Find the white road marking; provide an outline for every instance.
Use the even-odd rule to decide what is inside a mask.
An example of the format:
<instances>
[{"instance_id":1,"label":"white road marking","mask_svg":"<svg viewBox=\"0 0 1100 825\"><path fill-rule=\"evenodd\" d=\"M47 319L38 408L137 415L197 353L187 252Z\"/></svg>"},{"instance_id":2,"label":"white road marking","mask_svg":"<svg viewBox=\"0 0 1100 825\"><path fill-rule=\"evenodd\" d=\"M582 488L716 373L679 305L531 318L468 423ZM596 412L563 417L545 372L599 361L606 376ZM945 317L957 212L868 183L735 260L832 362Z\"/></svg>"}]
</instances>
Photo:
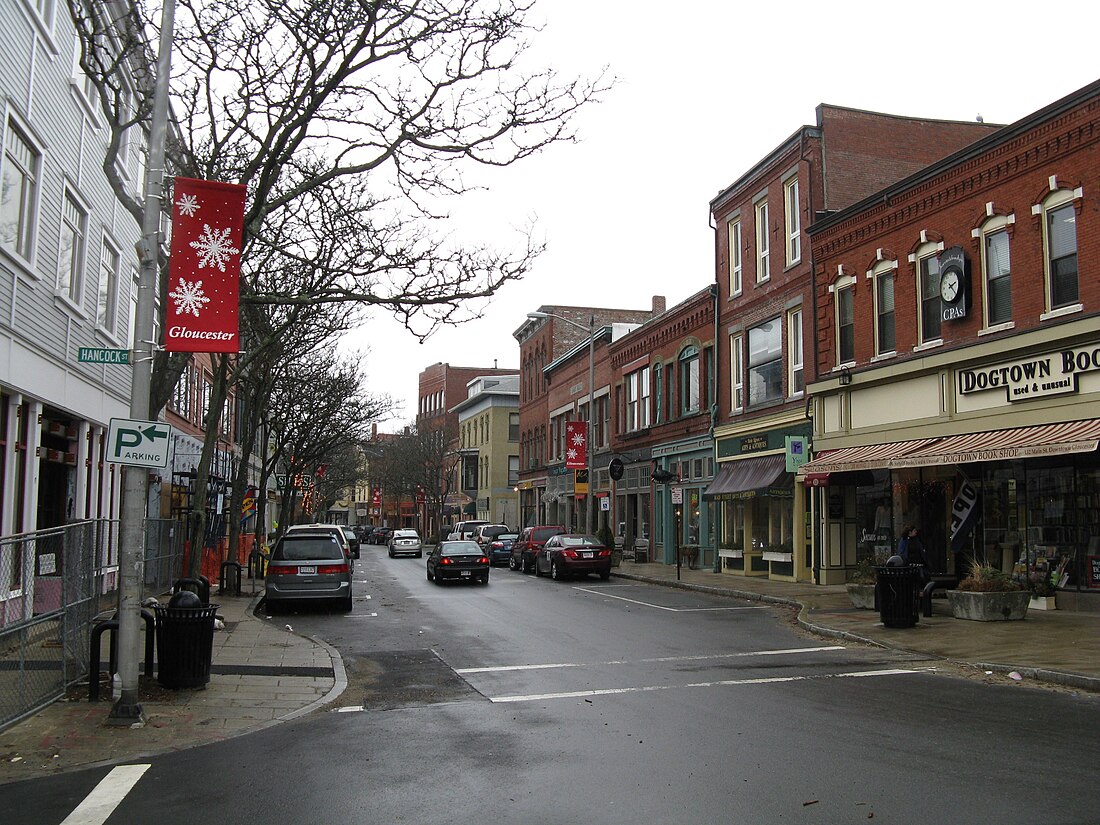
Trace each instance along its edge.
<instances>
[{"instance_id":1,"label":"white road marking","mask_svg":"<svg viewBox=\"0 0 1100 825\"><path fill-rule=\"evenodd\" d=\"M678 662L683 661L701 661L764 656L788 655L793 654L840 651L846 649L842 646L819 646L809 648L779 649L719 654L705 654L685 656L646 658L635 660L616 660L594 663L556 663L476 667L455 669L455 673L462 675L469 674L497 672L524 671L600 666Z\"/></svg>"},{"instance_id":2,"label":"white road marking","mask_svg":"<svg viewBox=\"0 0 1100 825\"><path fill-rule=\"evenodd\" d=\"M110 816L148 768L149 764L115 766L107 775L69 815L60 825L102 825Z\"/></svg>"},{"instance_id":3,"label":"white road marking","mask_svg":"<svg viewBox=\"0 0 1100 825\"><path fill-rule=\"evenodd\" d=\"M892 669L885 670L783 677L773 677L692 683L680 685L662 685L601 689L555 693L488 697L489 701L496 703L513 703L624 694L636 692L651 692L685 688L700 688L767 684L840 678L859 678L915 674L926 672L921 670Z\"/></svg>"},{"instance_id":4,"label":"white road marking","mask_svg":"<svg viewBox=\"0 0 1100 825\"><path fill-rule=\"evenodd\" d=\"M344 614L343 618L348 619L370 618L379 616L377 612L372 612L368 614Z\"/></svg>"},{"instance_id":5,"label":"white road marking","mask_svg":"<svg viewBox=\"0 0 1100 825\"><path fill-rule=\"evenodd\" d=\"M673 612L731 611L742 610L753 610L768 609L766 605L708 608L680 608L664 606L606 593L602 590L595 590L575 586L575 590L598 595L604 595L610 598L662 610Z\"/></svg>"}]
</instances>

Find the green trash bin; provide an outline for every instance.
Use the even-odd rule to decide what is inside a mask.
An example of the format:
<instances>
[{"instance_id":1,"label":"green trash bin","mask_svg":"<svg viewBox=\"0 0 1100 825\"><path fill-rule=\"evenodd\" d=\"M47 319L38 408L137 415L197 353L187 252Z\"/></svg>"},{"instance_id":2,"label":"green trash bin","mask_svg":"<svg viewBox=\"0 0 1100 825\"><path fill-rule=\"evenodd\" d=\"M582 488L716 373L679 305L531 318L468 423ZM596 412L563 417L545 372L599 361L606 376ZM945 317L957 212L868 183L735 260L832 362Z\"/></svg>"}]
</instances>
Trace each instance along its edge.
<instances>
[{"instance_id":1,"label":"green trash bin","mask_svg":"<svg viewBox=\"0 0 1100 825\"><path fill-rule=\"evenodd\" d=\"M155 605L157 653L157 677L160 684L171 689L204 687L209 681L212 662L212 651L215 620L218 604L212 604L208 606L190 607L163 605Z\"/></svg>"},{"instance_id":2,"label":"green trash bin","mask_svg":"<svg viewBox=\"0 0 1100 825\"><path fill-rule=\"evenodd\" d=\"M906 628L915 626L919 620L917 605L917 595L920 578L920 567L912 565L904 566L879 566L875 568L877 580L877 599L881 621L886 627L897 628Z\"/></svg>"}]
</instances>

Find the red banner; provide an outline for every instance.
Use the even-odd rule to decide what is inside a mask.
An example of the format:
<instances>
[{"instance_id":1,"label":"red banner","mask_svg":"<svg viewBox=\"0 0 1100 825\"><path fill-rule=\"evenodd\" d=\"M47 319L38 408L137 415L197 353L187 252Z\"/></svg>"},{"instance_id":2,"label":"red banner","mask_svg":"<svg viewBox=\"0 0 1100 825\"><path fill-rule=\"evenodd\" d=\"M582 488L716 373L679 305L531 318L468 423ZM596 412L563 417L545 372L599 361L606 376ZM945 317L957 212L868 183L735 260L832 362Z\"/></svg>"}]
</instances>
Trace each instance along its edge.
<instances>
[{"instance_id":1,"label":"red banner","mask_svg":"<svg viewBox=\"0 0 1100 825\"><path fill-rule=\"evenodd\" d=\"M240 350L238 317L240 265L246 187L242 185L177 177L175 181L168 299L165 328L165 350L184 352L236 352Z\"/></svg>"},{"instance_id":2,"label":"red banner","mask_svg":"<svg viewBox=\"0 0 1100 825\"><path fill-rule=\"evenodd\" d=\"M586 441L586 422L582 421L566 422L566 459L565 466L569 469L583 469L587 467Z\"/></svg>"}]
</instances>

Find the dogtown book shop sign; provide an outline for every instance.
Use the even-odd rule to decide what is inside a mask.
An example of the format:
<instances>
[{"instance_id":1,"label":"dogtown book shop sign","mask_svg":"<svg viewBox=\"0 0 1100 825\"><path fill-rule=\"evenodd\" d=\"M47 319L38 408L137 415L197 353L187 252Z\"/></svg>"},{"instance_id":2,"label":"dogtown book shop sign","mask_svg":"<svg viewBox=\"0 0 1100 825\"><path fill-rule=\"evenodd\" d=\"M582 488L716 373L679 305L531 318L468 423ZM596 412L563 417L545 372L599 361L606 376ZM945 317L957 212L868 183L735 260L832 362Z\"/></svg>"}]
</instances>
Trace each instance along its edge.
<instances>
[{"instance_id":1,"label":"dogtown book shop sign","mask_svg":"<svg viewBox=\"0 0 1100 825\"><path fill-rule=\"evenodd\" d=\"M957 371L958 393L964 395L989 390L1004 389L1010 402L1022 401L1078 392L1078 376L1083 373L1100 370L1100 346L1091 346L1050 353L1025 360L1015 361L979 369L964 369Z\"/></svg>"}]
</instances>

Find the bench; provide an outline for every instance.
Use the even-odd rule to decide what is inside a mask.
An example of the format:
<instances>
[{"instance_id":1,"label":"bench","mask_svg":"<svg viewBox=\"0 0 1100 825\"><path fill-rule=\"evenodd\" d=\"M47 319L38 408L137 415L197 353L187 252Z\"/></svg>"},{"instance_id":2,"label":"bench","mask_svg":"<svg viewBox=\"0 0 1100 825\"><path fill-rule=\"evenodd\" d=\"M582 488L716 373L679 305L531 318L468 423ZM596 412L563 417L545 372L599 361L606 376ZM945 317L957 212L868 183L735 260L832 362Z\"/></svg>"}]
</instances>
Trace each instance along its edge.
<instances>
[{"instance_id":1,"label":"bench","mask_svg":"<svg viewBox=\"0 0 1100 825\"><path fill-rule=\"evenodd\" d=\"M957 578L952 575L936 575L934 574L924 587L918 596L922 614L926 617L932 617L932 594L937 589L955 589L957 582Z\"/></svg>"}]
</instances>

